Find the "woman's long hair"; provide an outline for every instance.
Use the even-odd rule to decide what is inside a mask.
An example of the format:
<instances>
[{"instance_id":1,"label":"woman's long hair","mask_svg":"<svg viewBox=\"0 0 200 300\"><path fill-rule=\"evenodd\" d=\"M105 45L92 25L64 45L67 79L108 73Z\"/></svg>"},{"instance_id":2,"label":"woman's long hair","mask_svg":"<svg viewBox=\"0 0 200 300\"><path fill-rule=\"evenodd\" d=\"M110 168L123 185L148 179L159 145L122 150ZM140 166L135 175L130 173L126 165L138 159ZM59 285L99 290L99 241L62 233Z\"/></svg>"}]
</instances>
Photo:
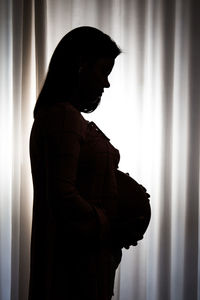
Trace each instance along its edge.
<instances>
[{"instance_id":1,"label":"woman's long hair","mask_svg":"<svg viewBox=\"0 0 200 300\"><path fill-rule=\"evenodd\" d=\"M94 63L98 58L107 57L115 59L121 52L121 51L114 41L106 34L95 28L87 26L83 26L74 29L65 35L58 44L53 54L50 62L48 72L44 84L40 93L34 109L34 118L38 111L55 103L68 101L72 103L70 97L76 87L78 80L78 74L82 61L92 63ZM87 107L81 107L80 111L91 112L98 106L98 103L87 103Z\"/></svg>"}]
</instances>

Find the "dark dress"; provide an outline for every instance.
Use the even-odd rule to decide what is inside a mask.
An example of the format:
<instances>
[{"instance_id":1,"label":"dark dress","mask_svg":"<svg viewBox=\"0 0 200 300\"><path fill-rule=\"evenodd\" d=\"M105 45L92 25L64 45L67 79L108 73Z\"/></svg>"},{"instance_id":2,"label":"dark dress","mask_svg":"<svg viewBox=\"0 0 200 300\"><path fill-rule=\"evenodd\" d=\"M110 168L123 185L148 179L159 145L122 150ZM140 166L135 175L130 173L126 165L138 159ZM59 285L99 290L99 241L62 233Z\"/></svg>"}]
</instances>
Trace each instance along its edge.
<instances>
[{"instance_id":1,"label":"dark dress","mask_svg":"<svg viewBox=\"0 0 200 300\"><path fill-rule=\"evenodd\" d=\"M117 193L116 172L119 161L119 152L110 144L109 140L96 126L93 122L86 121L77 109L69 103L60 103L38 112L33 125L30 140L30 153L34 193L31 250L31 259L29 300L108 300L112 298L115 272L121 258L121 249L113 248L109 222L110 217L116 215L117 209Z\"/></svg>"}]
</instances>

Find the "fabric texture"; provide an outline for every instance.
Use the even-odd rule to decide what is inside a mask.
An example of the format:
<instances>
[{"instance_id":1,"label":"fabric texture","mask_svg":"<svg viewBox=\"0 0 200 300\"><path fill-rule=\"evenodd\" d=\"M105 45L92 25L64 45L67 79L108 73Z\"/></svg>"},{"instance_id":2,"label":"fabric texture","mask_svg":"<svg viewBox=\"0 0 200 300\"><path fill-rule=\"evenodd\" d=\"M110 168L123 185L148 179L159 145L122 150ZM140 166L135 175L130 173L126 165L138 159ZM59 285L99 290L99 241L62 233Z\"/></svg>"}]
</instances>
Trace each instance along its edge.
<instances>
[{"instance_id":1,"label":"fabric texture","mask_svg":"<svg viewBox=\"0 0 200 300\"><path fill-rule=\"evenodd\" d=\"M97 127L93 122L89 122L84 119L78 110L68 103L59 103L38 113L33 125L30 140L30 152L34 192L31 252L31 272L30 277L29 300L49 300L53 299L88 300L108 300L112 298L115 272L121 258L121 250L112 248L109 218L115 215L117 211L117 204L116 200L117 194L116 172L119 161L119 152L111 144L108 139Z\"/></svg>"}]
</instances>

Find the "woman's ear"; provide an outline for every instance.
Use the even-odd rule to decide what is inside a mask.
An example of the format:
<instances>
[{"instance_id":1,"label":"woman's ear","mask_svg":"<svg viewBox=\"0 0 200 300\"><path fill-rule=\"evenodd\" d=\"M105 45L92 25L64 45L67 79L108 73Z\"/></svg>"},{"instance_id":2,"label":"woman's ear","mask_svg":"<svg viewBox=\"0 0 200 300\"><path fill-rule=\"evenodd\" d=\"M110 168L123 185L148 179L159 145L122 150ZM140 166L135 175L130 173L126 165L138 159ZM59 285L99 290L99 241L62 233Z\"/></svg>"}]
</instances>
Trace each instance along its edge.
<instances>
[{"instance_id":1,"label":"woman's ear","mask_svg":"<svg viewBox=\"0 0 200 300\"><path fill-rule=\"evenodd\" d=\"M78 60L78 67L79 65L78 72L80 73L88 66L88 62L85 57L81 56L80 56Z\"/></svg>"}]
</instances>

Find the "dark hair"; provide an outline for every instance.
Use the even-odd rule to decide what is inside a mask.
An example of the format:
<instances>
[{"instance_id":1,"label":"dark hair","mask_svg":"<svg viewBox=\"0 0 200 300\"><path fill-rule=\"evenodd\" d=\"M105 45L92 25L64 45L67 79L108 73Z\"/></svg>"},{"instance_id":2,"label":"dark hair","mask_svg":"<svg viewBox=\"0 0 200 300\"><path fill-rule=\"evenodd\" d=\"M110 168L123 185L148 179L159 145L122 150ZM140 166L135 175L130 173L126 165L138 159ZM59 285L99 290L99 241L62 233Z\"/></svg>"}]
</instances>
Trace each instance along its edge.
<instances>
[{"instance_id":1,"label":"dark hair","mask_svg":"<svg viewBox=\"0 0 200 300\"><path fill-rule=\"evenodd\" d=\"M60 102L70 101L70 96L76 85L78 73L80 67L81 61L93 63L99 58L115 58L122 52L113 40L109 36L98 29L87 26L83 26L74 29L65 35L58 44L53 54L50 62L48 72L44 84L40 93L34 109L34 118L39 110L50 105ZM94 104L87 104L87 107L83 107L79 110L86 112L92 112L98 105L98 103Z\"/></svg>"}]
</instances>

